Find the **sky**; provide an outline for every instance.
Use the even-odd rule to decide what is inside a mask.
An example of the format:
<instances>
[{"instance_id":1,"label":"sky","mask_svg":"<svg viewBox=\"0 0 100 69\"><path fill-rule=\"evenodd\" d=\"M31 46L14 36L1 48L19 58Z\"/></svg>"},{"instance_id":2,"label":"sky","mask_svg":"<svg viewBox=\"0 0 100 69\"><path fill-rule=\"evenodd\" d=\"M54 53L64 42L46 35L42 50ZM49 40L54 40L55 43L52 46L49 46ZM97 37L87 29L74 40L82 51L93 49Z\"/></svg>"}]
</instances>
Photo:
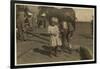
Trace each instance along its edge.
<instances>
[{"instance_id":1,"label":"sky","mask_svg":"<svg viewBox=\"0 0 100 69\"><path fill-rule=\"evenodd\" d=\"M87 22L91 21L91 20L94 15L93 16L94 10L92 9L88 9L84 8L86 9L82 9L78 8L80 9L74 9L76 13L77 20L80 21L87 21Z\"/></svg>"}]
</instances>

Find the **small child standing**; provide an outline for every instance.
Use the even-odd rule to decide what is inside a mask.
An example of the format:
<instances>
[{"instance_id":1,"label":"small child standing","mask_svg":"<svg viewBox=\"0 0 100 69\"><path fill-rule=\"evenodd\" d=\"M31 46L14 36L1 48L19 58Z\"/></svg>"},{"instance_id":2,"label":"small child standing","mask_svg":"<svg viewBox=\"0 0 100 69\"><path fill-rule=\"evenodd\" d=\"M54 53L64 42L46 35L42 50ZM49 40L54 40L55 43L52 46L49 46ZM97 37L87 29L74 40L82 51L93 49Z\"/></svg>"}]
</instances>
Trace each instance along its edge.
<instances>
[{"instance_id":1,"label":"small child standing","mask_svg":"<svg viewBox=\"0 0 100 69\"><path fill-rule=\"evenodd\" d=\"M52 17L50 23L50 25L48 27L48 32L50 35L50 41L51 45L50 43L51 47L52 45L53 51L50 51L50 56L54 56L52 55L57 56L57 48L60 46L62 46L61 38L60 37L60 33L57 23L58 23L58 19L56 17Z\"/></svg>"}]
</instances>

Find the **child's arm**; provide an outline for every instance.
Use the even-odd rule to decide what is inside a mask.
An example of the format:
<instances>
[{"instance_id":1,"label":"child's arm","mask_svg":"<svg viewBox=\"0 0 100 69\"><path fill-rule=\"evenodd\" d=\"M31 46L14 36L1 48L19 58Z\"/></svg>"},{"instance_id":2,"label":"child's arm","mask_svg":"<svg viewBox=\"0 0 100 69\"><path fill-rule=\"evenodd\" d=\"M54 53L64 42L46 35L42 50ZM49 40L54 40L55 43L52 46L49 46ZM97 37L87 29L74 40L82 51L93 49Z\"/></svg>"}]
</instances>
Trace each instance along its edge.
<instances>
[{"instance_id":1,"label":"child's arm","mask_svg":"<svg viewBox=\"0 0 100 69\"><path fill-rule=\"evenodd\" d=\"M48 32L49 36L52 35L51 32L50 26L48 26Z\"/></svg>"},{"instance_id":2,"label":"child's arm","mask_svg":"<svg viewBox=\"0 0 100 69\"><path fill-rule=\"evenodd\" d=\"M60 32L60 30L57 25L56 27L55 30L56 28L56 33L59 34Z\"/></svg>"}]
</instances>

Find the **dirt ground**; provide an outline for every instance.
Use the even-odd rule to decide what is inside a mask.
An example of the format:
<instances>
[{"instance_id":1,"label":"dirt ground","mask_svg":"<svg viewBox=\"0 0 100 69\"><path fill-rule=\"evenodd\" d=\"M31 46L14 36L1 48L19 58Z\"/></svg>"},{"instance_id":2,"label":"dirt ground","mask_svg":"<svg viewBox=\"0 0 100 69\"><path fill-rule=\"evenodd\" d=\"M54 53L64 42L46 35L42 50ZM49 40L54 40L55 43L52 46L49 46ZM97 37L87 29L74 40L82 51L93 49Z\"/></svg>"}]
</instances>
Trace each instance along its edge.
<instances>
[{"instance_id":1,"label":"dirt ground","mask_svg":"<svg viewBox=\"0 0 100 69\"><path fill-rule=\"evenodd\" d=\"M72 41L71 41L73 49L70 54L70 50L69 52L67 48L62 49L62 51L60 52L58 57L52 57L54 58L49 57L49 52L48 52L50 48L49 43L49 37L43 34L37 34L37 33L46 32L46 30L44 29L38 29L38 32L36 33L35 34L33 30L33 34L29 34L27 39L27 41L23 41L17 40L16 50L17 56L16 54L17 59L15 60L17 60L17 64L26 64L33 63L33 64L37 63L52 62L68 61L79 61L80 59L80 53L77 51L81 45L81 47L86 47L92 55L93 53L93 41L91 32L91 28L90 23L77 23L76 26L76 30L73 37Z\"/></svg>"}]
</instances>

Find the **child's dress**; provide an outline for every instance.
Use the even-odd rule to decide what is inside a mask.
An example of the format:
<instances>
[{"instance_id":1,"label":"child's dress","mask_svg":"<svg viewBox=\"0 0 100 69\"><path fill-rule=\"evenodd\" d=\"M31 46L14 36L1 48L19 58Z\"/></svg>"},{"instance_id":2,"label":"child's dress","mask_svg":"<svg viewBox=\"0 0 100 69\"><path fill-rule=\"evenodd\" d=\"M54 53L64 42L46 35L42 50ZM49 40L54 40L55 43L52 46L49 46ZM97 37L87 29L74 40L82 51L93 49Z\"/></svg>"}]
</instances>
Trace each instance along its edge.
<instances>
[{"instance_id":1,"label":"child's dress","mask_svg":"<svg viewBox=\"0 0 100 69\"><path fill-rule=\"evenodd\" d=\"M56 25L53 26L49 25L48 28L48 33L53 35L50 35L50 41L51 43L50 42L51 46L61 46L62 44L60 36L60 32L58 26Z\"/></svg>"}]
</instances>

